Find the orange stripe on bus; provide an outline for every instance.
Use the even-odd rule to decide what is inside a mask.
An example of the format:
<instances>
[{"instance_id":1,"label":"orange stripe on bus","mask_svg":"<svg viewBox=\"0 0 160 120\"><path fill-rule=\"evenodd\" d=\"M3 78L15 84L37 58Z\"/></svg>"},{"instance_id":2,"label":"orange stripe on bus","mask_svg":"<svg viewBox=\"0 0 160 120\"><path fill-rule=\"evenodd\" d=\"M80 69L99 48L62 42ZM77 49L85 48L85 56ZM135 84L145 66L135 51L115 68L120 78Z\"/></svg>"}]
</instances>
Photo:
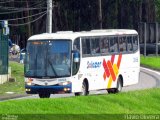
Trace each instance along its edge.
<instances>
[{"instance_id":1,"label":"orange stripe on bus","mask_svg":"<svg viewBox=\"0 0 160 120\"><path fill-rule=\"evenodd\" d=\"M107 64L108 67L112 78L115 82L116 78L112 65L111 61L108 61Z\"/></svg>"},{"instance_id":2,"label":"orange stripe on bus","mask_svg":"<svg viewBox=\"0 0 160 120\"><path fill-rule=\"evenodd\" d=\"M103 75L104 80L106 80L107 75L106 75L105 71Z\"/></svg>"},{"instance_id":3,"label":"orange stripe on bus","mask_svg":"<svg viewBox=\"0 0 160 120\"><path fill-rule=\"evenodd\" d=\"M103 62L103 66L107 77L111 76L110 75L109 70L107 66L107 64L104 58Z\"/></svg>"},{"instance_id":4,"label":"orange stripe on bus","mask_svg":"<svg viewBox=\"0 0 160 120\"><path fill-rule=\"evenodd\" d=\"M117 66L119 70L119 68L121 63L122 55L121 53L118 57L118 59Z\"/></svg>"},{"instance_id":5,"label":"orange stripe on bus","mask_svg":"<svg viewBox=\"0 0 160 120\"><path fill-rule=\"evenodd\" d=\"M113 64L114 63L115 55L112 55L111 58L111 63Z\"/></svg>"}]
</instances>

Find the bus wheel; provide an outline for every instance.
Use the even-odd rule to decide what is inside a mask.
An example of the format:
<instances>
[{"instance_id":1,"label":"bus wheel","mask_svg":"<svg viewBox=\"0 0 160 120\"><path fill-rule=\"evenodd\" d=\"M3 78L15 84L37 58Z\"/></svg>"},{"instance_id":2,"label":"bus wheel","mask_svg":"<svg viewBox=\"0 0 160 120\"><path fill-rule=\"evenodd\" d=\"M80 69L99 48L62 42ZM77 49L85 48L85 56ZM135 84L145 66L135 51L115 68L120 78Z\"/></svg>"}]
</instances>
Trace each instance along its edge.
<instances>
[{"instance_id":1,"label":"bus wheel","mask_svg":"<svg viewBox=\"0 0 160 120\"><path fill-rule=\"evenodd\" d=\"M84 95L85 96L89 94L88 90L87 83L84 81L82 85L82 91L81 95Z\"/></svg>"},{"instance_id":2,"label":"bus wheel","mask_svg":"<svg viewBox=\"0 0 160 120\"><path fill-rule=\"evenodd\" d=\"M121 92L122 90L122 86L123 88L122 83L121 77L118 77L117 84L117 88L115 88L115 93Z\"/></svg>"},{"instance_id":3,"label":"bus wheel","mask_svg":"<svg viewBox=\"0 0 160 120\"><path fill-rule=\"evenodd\" d=\"M81 95L85 96L89 94L87 84L85 80L82 85L82 87L81 92L79 92L75 93L75 96L80 96Z\"/></svg>"},{"instance_id":4,"label":"bus wheel","mask_svg":"<svg viewBox=\"0 0 160 120\"><path fill-rule=\"evenodd\" d=\"M109 94L114 94L122 91L122 81L120 77L119 77L117 81L117 87L116 88L112 88L107 90Z\"/></svg>"},{"instance_id":5,"label":"bus wheel","mask_svg":"<svg viewBox=\"0 0 160 120\"><path fill-rule=\"evenodd\" d=\"M39 93L39 97L42 98L50 98L50 93L41 92L43 93Z\"/></svg>"},{"instance_id":6,"label":"bus wheel","mask_svg":"<svg viewBox=\"0 0 160 120\"><path fill-rule=\"evenodd\" d=\"M79 92L75 93L75 96L80 96L81 94L82 93Z\"/></svg>"},{"instance_id":7,"label":"bus wheel","mask_svg":"<svg viewBox=\"0 0 160 120\"><path fill-rule=\"evenodd\" d=\"M109 94L110 94L114 93L114 89L112 87L111 89L107 89L108 93Z\"/></svg>"}]
</instances>

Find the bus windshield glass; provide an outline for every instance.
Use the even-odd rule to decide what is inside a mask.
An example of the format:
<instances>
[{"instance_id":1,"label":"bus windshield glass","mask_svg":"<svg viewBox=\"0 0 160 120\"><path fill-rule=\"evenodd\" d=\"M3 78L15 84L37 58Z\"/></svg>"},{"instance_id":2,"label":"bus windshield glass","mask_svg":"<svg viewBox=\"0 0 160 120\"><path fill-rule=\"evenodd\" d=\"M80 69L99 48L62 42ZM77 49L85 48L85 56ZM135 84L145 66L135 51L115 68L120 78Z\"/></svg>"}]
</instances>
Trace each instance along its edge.
<instances>
[{"instance_id":1,"label":"bus windshield glass","mask_svg":"<svg viewBox=\"0 0 160 120\"><path fill-rule=\"evenodd\" d=\"M27 48L25 60L25 75L26 77L43 78L52 78L63 77L67 77L71 75L71 40L63 40L57 39L59 40L42 40L28 41L27 46Z\"/></svg>"}]
</instances>

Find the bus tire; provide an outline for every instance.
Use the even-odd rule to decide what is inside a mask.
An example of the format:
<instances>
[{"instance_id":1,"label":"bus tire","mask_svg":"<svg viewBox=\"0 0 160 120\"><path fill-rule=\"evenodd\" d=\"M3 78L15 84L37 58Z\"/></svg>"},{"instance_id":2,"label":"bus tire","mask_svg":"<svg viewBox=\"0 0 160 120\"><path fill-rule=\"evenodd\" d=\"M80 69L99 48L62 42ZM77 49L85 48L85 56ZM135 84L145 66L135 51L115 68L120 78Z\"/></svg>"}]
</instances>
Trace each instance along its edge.
<instances>
[{"instance_id":1,"label":"bus tire","mask_svg":"<svg viewBox=\"0 0 160 120\"><path fill-rule=\"evenodd\" d=\"M88 95L87 83L84 81L82 85L82 93L80 93L84 96Z\"/></svg>"},{"instance_id":2,"label":"bus tire","mask_svg":"<svg viewBox=\"0 0 160 120\"><path fill-rule=\"evenodd\" d=\"M39 97L42 98L50 98L50 93L41 92L43 93L39 93Z\"/></svg>"},{"instance_id":3,"label":"bus tire","mask_svg":"<svg viewBox=\"0 0 160 120\"><path fill-rule=\"evenodd\" d=\"M108 94L112 94L115 93L115 88L110 88L112 89L107 89L108 93Z\"/></svg>"},{"instance_id":4,"label":"bus tire","mask_svg":"<svg viewBox=\"0 0 160 120\"><path fill-rule=\"evenodd\" d=\"M76 92L75 94L74 92L75 96L80 96L82 94L80 92Z\"/></svg>"},{"instance_id":5,"label":"bus tire","mask_svg":"<svg viewBox=\"0 0 160 120\"><path fill-rule=\"evenodd\" d=\"M123 85L121 84L123 84L122 81L121 77L118 77L117 83L117 87L116 88L112 88L107 90L109 94L113 94L121 92L122 90Z\"/></svg>"},{"instance_id":6,"label":"bus tire","mask_svg":"<svg viewBox=\"0 0 160 120\"><path fill-rule=\"evenodd\" d=\"M115 89L115 93L118 93L122 91L123 84L122 86L123 82L122 84L122 79L119 75L117 82L117 87Z\"/></svg>"},{"instance_id":7,"label":"bus tire","mask_svg":"<svg viewBox=\"0 0 160 120\"><path fill-rule=\"evenodd\" d=\"M75 93L75 96L80 96L81 95L85 96L89 94L88 89L87 82L85 81L83 81L82 87L82 91L80 92Z\"/></svg>"}]
</instances>

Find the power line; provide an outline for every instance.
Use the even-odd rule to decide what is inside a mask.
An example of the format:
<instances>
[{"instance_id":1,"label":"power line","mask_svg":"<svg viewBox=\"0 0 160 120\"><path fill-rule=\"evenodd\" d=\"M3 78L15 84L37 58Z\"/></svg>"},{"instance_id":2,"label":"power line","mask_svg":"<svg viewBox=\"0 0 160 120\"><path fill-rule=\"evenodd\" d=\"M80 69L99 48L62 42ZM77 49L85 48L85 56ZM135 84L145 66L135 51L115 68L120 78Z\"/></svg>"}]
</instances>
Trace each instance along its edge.
<instances>
[{"instance_id":1,"label":"power line","mask_svg":"<svg viewBox=\"0 0 160 120\"><path fill-rule=\"evenodd\" d=\"M7 24L10 26L22 26L33 23L40 19L41 18L45 15L47 14L47 12L45 13L36 19L32 21L26 23L18 24Z\"/></svg>"},{"instance_id":2,"label":"power line","mask_svg":"<svg viewBox=\"0 0 160 120\"><path fill-rule=\"evenodd\" d=\"M17 13L20 12L32 10L44 9L48 9L45 7L41 8L28 8L15 11L9 12L4 12L0 13L0 15L5 14Z\"/></svg>"},{"instance_id":3,"label":"power line","mask_svg":"<svg viewBox=\"0 0 160 120\"><path fill-rule=\"evenodd\" d=\"M35 7L44 5L46 2L47 1L40 1L37 3L32 4L28 7Z\"/></svg>"},{"instance_id":4,"label":"power line","mask_svg":"<svg viewBox=\"0 0 160 120\"><path fill-rule=\"evenodd\" d=\"M27 18L34 17L40 15L44 13L46 13L46 11L45 11L32 15L24 17L11 19L5 19L5 20L10 21L19 20ZM4 21L4 20L0 20L0 21Z\"/></svg>"},{"instance_id":5,"label":"power line","mask_svg":"<svg viewBox=\"0 0 160 120\"><path fill-rule=\"evenodd\" d=\"M11 2L18 2L16 3L20 2L18 3L24 2L28 2L24 0L25 1L20 1L16 0L16 1L11 0ZM35 2L39 2L39 0L34 0L32 1L27 1L29 2L33 2L31 3Z\"/></svg>"},{"instance_id":6,"label":"power line","mask_svg":"<svg viewBox=\"0 0 160 120\"><path fill-rule=\"evenodd\" d=\"M35 8L37 6L41 6L45 4L47 2L45 1L41 1L34 3L29 6L28 8L32 8L30 7L34 8L33 7ZM0 6L0 8L7 9L13 9L11 10L15 9L19 9L20 8L10 7L4 6Z\"/></svg>"},{"instance_id":7,"label":"power line","mask_svg":"<svg viewBox=\"0 0 160 120\"><path fill-rule=\"evenodd\" d=\"M22 3L27 1L18 1L10 0L8 1L4 1L0 2L0 4L11 3L11 2ZM33 1L28 1L31 2L35 2L35 0ZM38 2L37 0L36 2Z\"/></svg>"},{"instance_id":8,"label":"power line","mask_svg":"<svg viewBox=\"0 0 160 120\"><path fill-rule=\"evenodd\" d=\"M11 1L6 1L0 2L0 4L3 3L1 4L5 3L14 2L14 0L9 0Z\"/></svg>"},{"instance_id":9,"label":"power line","mask_svg":"<svg viewBox=\"0 0 160 120\"><path fill-rule=\"evenodd\" d=\"M42 6L47 2L45 1L41 1L37 2L33 4L29 5L30 6L26 8L24 7L18 8L14 7L0 6L0 9L9 10L16 10L27 9L31 9L36 8L40 6Z\"/></svg>"},{"instance_id":10,"label":"power line","mask_svg":"<svg viewBox=\"0 0 160 120\"><path fill-rule=\"evenodd\" d=\"M41 9L47 9L47 7L36 8L34 7L30 8L32 7L23 8L25 7L21 8L10 7L6 7L0 6L0 9L11 10L18 10L16 11L21 10L28 10Z\"/></svg>"}]
</instances>

